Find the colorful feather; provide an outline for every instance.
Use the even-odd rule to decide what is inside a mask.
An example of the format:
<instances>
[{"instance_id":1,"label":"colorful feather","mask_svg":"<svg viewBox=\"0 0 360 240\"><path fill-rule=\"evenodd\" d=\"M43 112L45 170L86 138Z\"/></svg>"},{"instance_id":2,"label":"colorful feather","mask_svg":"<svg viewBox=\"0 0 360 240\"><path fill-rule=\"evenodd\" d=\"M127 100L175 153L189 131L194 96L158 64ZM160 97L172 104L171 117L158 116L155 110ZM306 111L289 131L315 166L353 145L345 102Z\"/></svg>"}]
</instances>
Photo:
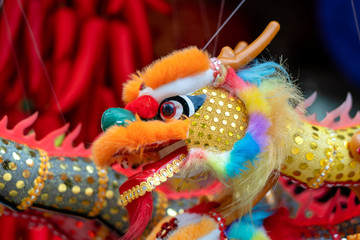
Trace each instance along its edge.
<instances>
[{"instance_id":1,"label":"colorful feather","mask_svg":"<svg viewBox=\"0 0 360 240\"><path fill-rule=\"evenodd\" d=\"M270 216L273 213L263 209L263 206L258 206L257 204L254 208L252 213L244 216L239 220L232 223L227 230L227 235L229 239L246 240L260 240L271 239L267 235L262 228L264 219Z\"/></svg>"}]
</instances>

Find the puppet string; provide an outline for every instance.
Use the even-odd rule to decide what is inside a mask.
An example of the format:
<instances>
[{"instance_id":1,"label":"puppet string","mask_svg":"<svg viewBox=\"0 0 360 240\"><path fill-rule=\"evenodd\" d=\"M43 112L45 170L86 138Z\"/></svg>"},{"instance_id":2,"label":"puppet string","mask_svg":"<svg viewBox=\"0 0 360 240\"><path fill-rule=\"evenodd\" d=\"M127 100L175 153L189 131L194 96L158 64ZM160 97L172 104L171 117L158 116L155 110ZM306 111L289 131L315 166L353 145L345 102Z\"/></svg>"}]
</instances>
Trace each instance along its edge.
<instances>
[{"instance_id":1,"label":"puppet string","mask_svg":"<svg viewBox=\"0 0 360 240\"><path fill-rule=\"evenodd\" d=\"M238 5L233 11L230 15L220 27L211 38L207 43L202 49L203 50L207 48L209 44L210 44L223 28L227 23L233 16L243 4L245 1L246 0L242 0Z\"/></svg>"},{"instance_id":2,"label":"puppet string","mask_svg":"<svg viewBox=\"0 0 360 240\"><path fill-rule=\"evenodd\" d=\"M224 8L225 0L222 0L221 3L219 14L217 26L216 30L217 29L219 29L221 24L222 16L223 16ZM213 52L212 55L213 56L215 56L217 48L218 40L219 35L217 35L215 39Z\"/></svg>"},{"instance_id":3,"label":"puppet string","mask_svg":"<svg viewBox=\"0 0 360 240\"><path fill-rule=\"evenodd\" d=\"M43 70L45 77L48 83L52 94L54 98L62 120L64 124L66 124L66 120L65 120L63 112L60 105L54 89L49 76L48 71L47 71L43 60L42 59L38 46L29 22L25 13L21 0L17 0L19 7L20 10L25 21L27 29L28 29L31 40L37 57Z\"/></svg>"}]
</instances>

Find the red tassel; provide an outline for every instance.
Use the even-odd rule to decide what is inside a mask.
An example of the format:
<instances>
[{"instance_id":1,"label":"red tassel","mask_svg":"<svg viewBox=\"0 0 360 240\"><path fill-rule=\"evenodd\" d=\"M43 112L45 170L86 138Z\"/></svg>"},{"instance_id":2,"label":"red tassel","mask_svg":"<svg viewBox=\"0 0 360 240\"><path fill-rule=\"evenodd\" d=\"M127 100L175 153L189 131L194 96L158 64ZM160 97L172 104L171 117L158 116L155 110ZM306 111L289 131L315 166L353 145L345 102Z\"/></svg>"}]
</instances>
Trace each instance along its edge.
<instances>
[{"instance_id":1,"label":"red tassel","mask_svg":"<svg viewBox=\"0 0 360 240\"><path fill-rule=\"evenodd\" d=\"M128 210L130 224L128 229L125 235L118 240L132 240L138 238L144 231L150 220L152 215L153 203L152 196L151 192L146 192L144 195L134 200L126 206L127 212ZM140 184L140 182L144 181L154 170L147 170L149 171L144 171L137 174L131 177L120 186L119 190L120 194L121 194L135 186Z\"/></svg>"},{"instance_id":2,"label":"red tassel","mask_svg":"<svg viewBox=\"0 0 360 240\"><path fill-rule=\"evenodd\" d=\"M123 237L120 238L120 240L132 240L137 238L143 233L149 222L151 218L152 214L153 205L152 194L148 192L145 195L137 199L130 203L126 206L129 215L130 225L126 233Z\"/></svg>"},{"instance_id":3,"label":"red tassel","mask_svg":"<svg viewBox=\"0 0 360 240\"><path fill-rule=\"evenodd\" d=\"M150 119L155 117L158 111L159 105L155 99L152 96L148 95L144 95L139 97L132 102L126 105L125 108L135 114L137 114L142 118L146 119Z\"/></svg>"}]
</instances>

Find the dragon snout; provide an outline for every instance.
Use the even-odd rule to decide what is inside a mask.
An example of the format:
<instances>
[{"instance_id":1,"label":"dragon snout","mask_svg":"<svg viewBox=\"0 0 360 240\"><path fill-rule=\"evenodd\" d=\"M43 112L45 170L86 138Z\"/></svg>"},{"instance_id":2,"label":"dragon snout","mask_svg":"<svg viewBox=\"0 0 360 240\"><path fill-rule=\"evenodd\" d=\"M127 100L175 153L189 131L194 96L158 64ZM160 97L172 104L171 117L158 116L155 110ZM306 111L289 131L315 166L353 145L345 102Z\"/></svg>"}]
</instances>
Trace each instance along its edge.
<instances>
[{"instance_id":1,"label":"dragon snout","mask_svg":"<svg viewBox=\"0 0 360 240\"><path fill-rule=\"evenodd\" d=\"M126 126L131 122L135 122L136 118L134 114L130 111L122 108L108 108L103 114L101 120L101 125L102 129L104 132L110 127L115 125L120 126Z\"/></svg>"}]
</instances>

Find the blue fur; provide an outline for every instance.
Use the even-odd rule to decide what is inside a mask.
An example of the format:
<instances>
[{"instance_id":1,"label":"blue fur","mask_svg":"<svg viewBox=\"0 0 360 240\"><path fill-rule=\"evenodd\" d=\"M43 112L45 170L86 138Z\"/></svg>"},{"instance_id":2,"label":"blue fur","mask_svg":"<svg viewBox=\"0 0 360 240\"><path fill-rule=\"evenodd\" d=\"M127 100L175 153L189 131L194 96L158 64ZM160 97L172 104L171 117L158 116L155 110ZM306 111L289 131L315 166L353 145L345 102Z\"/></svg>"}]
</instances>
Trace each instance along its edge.
<instances>
[{"instance_id":1,"label":"blue fur","mask_svg":"<svg viewBox=\"0 0 360 240\"><path fill-rule=\"evenodd\" d=\"M247 133L244 137L244 138L234 144L233 150L230 153L230 159L226 166L226 173L228 177L234 177L238 175L243 171L245 171L249 169L245 166L250 163L252 164L255 159L256 159L256 155L260 153L260 147L258 144L251 135L252 134Z\"/></svg>"},{"instance_id":2,"label":"blue fur","mask_svg":"<svg viewBox=\"0 0 360 240\"><path fill-rule=\"evenodd\" d=\"M251 67L243 69L237 72L237 75L244 80L253 84L260 85L262 80L269 77L269 76L273 74L277 71L280 72L285 75L285 76L290 82L290 77L284 67L283 67L279 64L275 62L266 62L262 63L256 62Z\"/></svg>"},{"instance_id":3,"label":"blue fur","mask_svg":"<svg viewBox=\"0 0 360 240\"><path fill-rule=\"evenodd\" d=\"M253 209L252 213L244 216L239 220L232 223L229 227L226 232L229 239L245 240L251 240L255 233L260 230L258 228L262 227L264 219L271 215L273 213L269 211L268 211L258 204Z\"/></svg>"}]
</instances>

